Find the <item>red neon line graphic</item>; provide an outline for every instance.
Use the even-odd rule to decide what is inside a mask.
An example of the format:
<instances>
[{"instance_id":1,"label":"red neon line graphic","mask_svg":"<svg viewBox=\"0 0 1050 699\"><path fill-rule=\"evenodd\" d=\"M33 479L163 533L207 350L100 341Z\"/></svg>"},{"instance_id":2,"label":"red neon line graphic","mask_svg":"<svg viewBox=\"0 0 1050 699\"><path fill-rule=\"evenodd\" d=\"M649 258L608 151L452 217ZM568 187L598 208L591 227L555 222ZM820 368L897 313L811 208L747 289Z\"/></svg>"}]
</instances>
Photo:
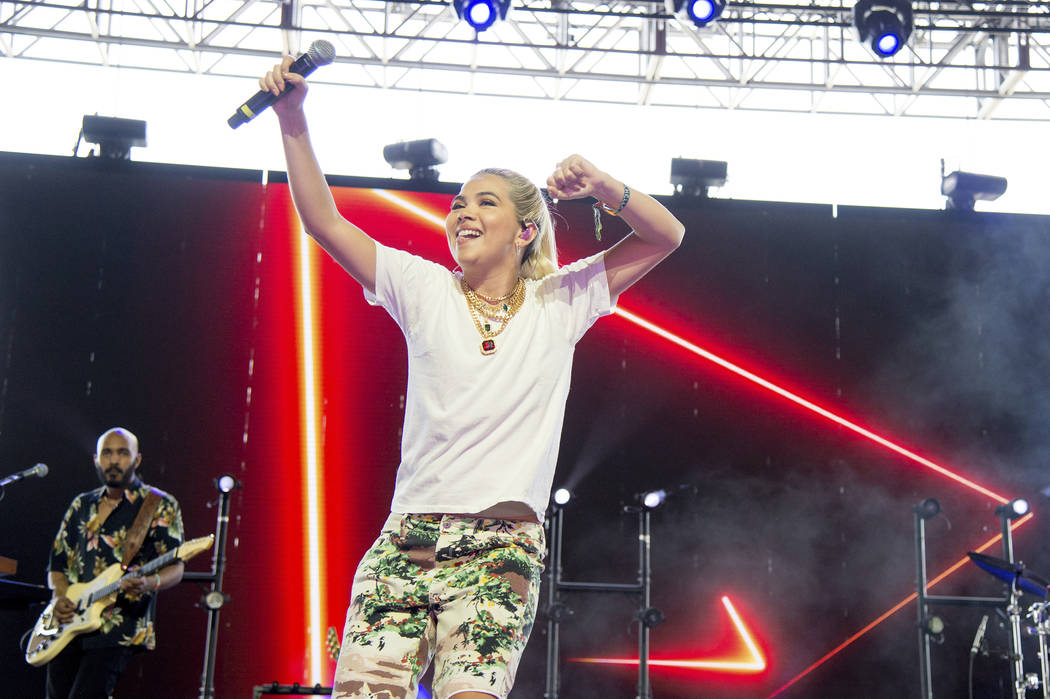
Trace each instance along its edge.
<instances>
[{"instance_id":1,"label":"red neon line graphic","mask_svg":"<svg viewBox=\"0 0 1050 699\"><path fill-rule=\"evenodd\" d=\"M790 687L867 633L902 608L917 599L917 593L912 593L857 632L848 638L767 697L771 699ZM965 556L936 577L928 582L927 589L942 581L970 560ZM983 544L975 550L980 554L1003 538L1000 533ZM1030 513L1011 525L1011 531L1015 531L1035 515Z\"/></svg>"},{"instance_id":2,"label":"red neon line graphic","mask_svg":"<svg viewBox=\"0 0 1050 699\"><path fill-rule=\"evenodd\" d=\"M704 349L660 327L621 307L614 309L615 314L691 352L728 370L821 416L871 440L936 472L1003 504L1009 500L901 446L826 409Z\"/></svg>"},{"instance_id":3,"label":"red neon line graphic","mask_svg":"<svg viewBox=\"0 0 1050 699\"><path fill-rule=\"evenodd\" d=\"M649 667L669 667L724 672L757 673L766 669L766 662L749 630L727 596L722 596L721 600L727 611L739 636L747 648L748 655L746 660L734 659L706 660L701 659L687 660L648 660ZM573 658L573 662L613 665L638 665L639 659L585 658Z\"/></svg>"}]
</instances>

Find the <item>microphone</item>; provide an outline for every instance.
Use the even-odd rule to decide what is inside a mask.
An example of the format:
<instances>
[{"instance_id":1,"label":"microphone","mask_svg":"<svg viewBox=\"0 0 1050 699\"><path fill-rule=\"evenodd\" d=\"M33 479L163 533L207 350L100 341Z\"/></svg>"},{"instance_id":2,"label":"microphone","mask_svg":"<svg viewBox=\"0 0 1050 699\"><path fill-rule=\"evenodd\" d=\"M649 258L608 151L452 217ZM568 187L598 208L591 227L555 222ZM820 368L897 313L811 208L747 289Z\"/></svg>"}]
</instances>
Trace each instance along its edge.
<instances>
[{"instance_id":1,"label":"microphone","mask_svg":"<svg viewBox=\"0 0 1050 699\"><path fill-rule=\"evenodd\" d=\"M8 484L30 477L45 477L49 470L47 464L39 463L34 466L12 475L6 477L0 480L0 488Z\"/></svg>"},{"instance_id":2,"label":"microphone","mask_svg":"<svg viewBox=\"0 0 1050 699\"><path fill-rule=\"evenodd\" d=\"M970 652L971 655L977 655L984 637L989 616L984 614L977 630Z\"/></svg>"},{"instance_id":3,"label":"microphone","mask_svg":"<svg viewBox=\"0 0 1050 699\"><path fill-rule=\"evenodd\" d=\"M311 74L317 67L331 63L335 57L335 50L332 44L325 40L316 40L310 46L307 52L296 59L289 68L289 72L296 73L305 77ZM295 87L288 84L280 96L274 96L271 91L259 90L254 96L240 106L228 120L229 126L234 129L251 120L264 110L269 107Z\"/></svg>"}]
</instances>

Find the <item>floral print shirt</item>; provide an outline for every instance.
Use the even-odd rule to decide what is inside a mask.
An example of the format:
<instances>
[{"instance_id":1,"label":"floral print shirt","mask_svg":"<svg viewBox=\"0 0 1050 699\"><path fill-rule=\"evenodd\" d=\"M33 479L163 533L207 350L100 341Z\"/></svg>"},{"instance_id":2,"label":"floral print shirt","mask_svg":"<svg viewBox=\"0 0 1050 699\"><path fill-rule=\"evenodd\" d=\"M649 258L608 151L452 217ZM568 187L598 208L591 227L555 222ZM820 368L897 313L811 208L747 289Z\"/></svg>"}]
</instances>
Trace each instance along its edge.
<instances>
[{"instance_id":1,"label":"floral print shirt","mask_svg":"<svg viewBox=\"0 0 1050 699\"><path fill-rule=\"evenodd\" d=\"M121 564L124 553L124 544L150 487L136 479L100 527L96 521L99 504L105 492L104 486L78 495L65 513L50 554L49 571L64 573L71 584L90 582L112 564ZM103 611L101 629L83 637L84 649L120 645L152 650L156 642L154 626L156 594L151 591L140 595L127 595L121 591L115 603ZM149 529L139 551L131 562L131 566L141 566L177 547L183 542L183 525L180 507L174 497L154 488L161 497Z\"/></svg>"}]
</instances>

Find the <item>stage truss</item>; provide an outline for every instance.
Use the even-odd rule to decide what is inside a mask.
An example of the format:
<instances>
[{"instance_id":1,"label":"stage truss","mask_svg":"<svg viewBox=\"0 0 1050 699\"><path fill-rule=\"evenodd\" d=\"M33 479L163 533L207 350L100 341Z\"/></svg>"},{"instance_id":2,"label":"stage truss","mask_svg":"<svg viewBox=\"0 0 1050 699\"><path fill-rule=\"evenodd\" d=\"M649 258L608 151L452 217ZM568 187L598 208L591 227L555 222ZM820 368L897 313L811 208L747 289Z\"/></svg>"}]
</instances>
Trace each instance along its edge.
<instances>
[{"instance_id":1,"label":"stage truss","mask_svg":"<svg viewBox=\"0 0 1050 699\"><path fill-rule=\"evenodd\" d=\"M880 60L856 40L851 24L851 2L730 2L720 22L702 29L668 14L663 2L601 2L586 0L514 0L508 18L477 36L444 1L386 2L379 0L186 0L176 5L166 0L36 0L28 2L0 2L0 56L252 78L282 50L298 54L313 39L326 38L337 47L337 63L316 73L317 82L378 88L620 104L855 114L1050 120L1050 2L914 2L916 27L908 46L892 59Z\"/></svg>"}]
</instances>

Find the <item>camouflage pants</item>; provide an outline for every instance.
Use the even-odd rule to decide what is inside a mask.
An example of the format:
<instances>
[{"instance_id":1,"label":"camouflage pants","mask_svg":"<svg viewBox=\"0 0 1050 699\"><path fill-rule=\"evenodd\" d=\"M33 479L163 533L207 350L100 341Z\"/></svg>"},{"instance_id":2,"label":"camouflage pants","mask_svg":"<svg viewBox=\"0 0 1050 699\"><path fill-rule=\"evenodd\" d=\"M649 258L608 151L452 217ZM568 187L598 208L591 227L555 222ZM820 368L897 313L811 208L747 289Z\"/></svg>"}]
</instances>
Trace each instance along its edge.
<instances>
[{"instance_id":1,"label":"camouflage pants","mask_svg":"<svg viewBox=\"0 0 1050 699\"><path fill-rule=\"evenodd\" d=\"M500 699L507 697L535 618L545 546L542 524L516 521L467 518L448 515L390 515L380 535L361 562L355 576L334 682L333 699L414 699L420 677L435 657L434 699L444 699L462 691L484 692Z\"/></svg>"}]
</instances>

